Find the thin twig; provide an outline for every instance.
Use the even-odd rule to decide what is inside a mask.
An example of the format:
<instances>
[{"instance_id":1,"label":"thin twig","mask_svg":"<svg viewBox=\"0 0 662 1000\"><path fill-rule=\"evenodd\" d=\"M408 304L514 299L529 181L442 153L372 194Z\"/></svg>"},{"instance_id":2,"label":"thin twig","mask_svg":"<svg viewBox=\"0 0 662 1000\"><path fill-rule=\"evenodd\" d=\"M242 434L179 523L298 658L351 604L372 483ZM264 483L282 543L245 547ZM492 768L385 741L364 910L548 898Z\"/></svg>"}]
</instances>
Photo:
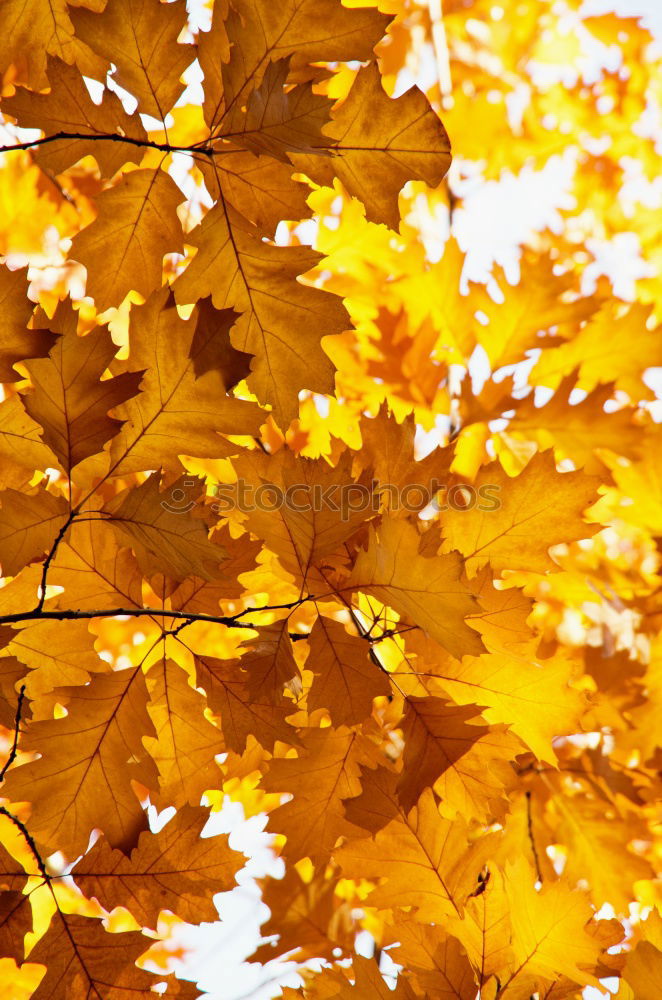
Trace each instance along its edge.
<instances>
[{"instance_id":1,"label":"thin twig","mask_svg":"<svg viewBox=\"0 0 662 1000\"><path fill-rule=\"evenodd\" d=\"M44 610L39 607L30 611L12 613L0 617L0 624L11 624L33 620L85 620L98 618L129 617L155 617L177 619L188 623L205 622L223 625L236 628L255 628L255 625L239 620L248 614L280 610L291 610L308 601L314 601L320 599L311 595L286 603L245 609L232 616L216 616L208 614L155 608L121 608L86 610L76 609Z\"/></svg>"},{"instance_id":2,"label":"thin twig","mask_svg":"<svg viewBox=\"0 0 662 1000\"><path fill-rule=\"evenodd\" d=\"M46 881L50 883L50 877L48 873L44 862L39 852L35 842L24 823L14 814L4 806L0 806L0 813L8 818L17 828L21 833L24 839L28 845L37 863L40 874Z\"/></svg>"},{"instance_id":3,"label":"thin twig","mask_svg":"<svg viewBox=\"0 0 662 1000\"><path fill-rule=\"evenodd\" d=\"M526 798L527 820L527 828L536 870L537 879L542 885L543 879L537 849L534 838L532 817L531 804L531 791L527 789L525 793Z\"/></svg>"},{"instance_id":4,"label":"thin twig","mask_svg":"<svg viewBox=\"0 0 662 1000\"><path fill-rule=\"evenodd\" d=\"M0 772L0 784L3 780L7 771L16 758L18 746L22 708L26 688L23 684L19 691L16 711L15 716L14 731L14 735L12 747L8 757Z\"/></svg>"},{"instance_id":5,"label":"thin twig","mask_svg":"<svg viewBox=\"0 0 662 1000\"><path fill-rule=\"evenodd\" d=\"M47 577L50 566L59 546L70 526L75 519L78 512L78 508L74 508L69 514L67 518L60 528L47 555L42 567L39 598L36 610L42 611L46 597L47 581Z\"/></svg>"},{"instance_id":6,"label":"thin twig","mask_svg":"<svg viewBox=\"0 0 662 1000\"><path fill-rule=\"evenodd\" d=\"M0 146L0 153L31 149L58 141L67 140L100 141L117 142L134 146L151 148L167 153L173 153L177 152L193 154L199 154L210 157L223 154L225 150L215 149L211 146L204 144L196 144L188 146L179 146L148 139L139 139L114 133L104 133L88 134L62 131L34 140L10 145Z\"/></svg>"}]
</instances>

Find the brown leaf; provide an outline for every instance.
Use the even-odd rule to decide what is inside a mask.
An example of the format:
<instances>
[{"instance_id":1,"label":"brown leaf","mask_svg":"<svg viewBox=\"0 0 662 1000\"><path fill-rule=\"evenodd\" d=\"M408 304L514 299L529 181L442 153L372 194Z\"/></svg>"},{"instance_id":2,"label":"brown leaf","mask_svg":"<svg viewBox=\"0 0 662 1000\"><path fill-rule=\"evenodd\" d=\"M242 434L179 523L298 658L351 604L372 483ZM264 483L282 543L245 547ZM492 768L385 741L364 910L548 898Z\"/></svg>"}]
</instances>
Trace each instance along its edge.
<instances>
[{"instance_id":1,"label":"brown leaf","mask_svg":"<svg viewBox=\"0 0 662 1000\"><path fill-rule=\"evenodd\" d=\"M14 576L31 561L41 558L51 546L68 516L68 505L63 497L49 492L42 486L30 493L25 493L11 489L0 492L0 562L4 576Z\"/></svg>"},{"instance_id":2,"label":"brown leaf","mask_svg":"<svg viewBox=\"0 0 662 1000\"><path fill-rule=\"evenodd\" d=\"M153 997L152 986L164 978L161 972L158 979L133 963L149 946L150 940L137 932L107 933L100 920L72 914L65 914L58 910L51 922L49 929L29 954L29 961L46 965L46 973L33 996L33 1000L61 1000L63 982L69 995L104 1000L148 1000ZM174 991L168 990L167 996L180 996L184 1000L193 1000L198 994L191 984L176 980Z\"/></svg>"},{"instance_id":3,"label":"brown leaf","mask_svg":"<svg viewBox=\"0 0 662 1000\"><path fill-rule=\"evenodd\" d=\"M98 840L92 849L78 862L72 873L76 883L87 897L95 897L107 911L119 906L126 906L139 923L155 929L160 910L169 909L184 920L194 923L216 920L218 915L212 900L213 893L230 890L234 884L234 876L244 863L243 855L229 848L227 835L200 837L210 813L201 807L184 806L156 835L144 830L129 858L117 850L113 850L105 839Z\"/></svg>"},{"instance_id":4,"label":"brown leaf","mask_svg":"<svg viewBox=\"0 0 662 1000\"><path fill-rule=\"evenodd\" d=\"M138 146L110 140L104 141L98 138L99 133L132 138L138 143L147 139L147 135L138 116L126 113L118 96L109 90L105 91L101 104L93 103L80 72L59 59L49 58L47 68L50 92L46 94L35 93L22 88L18 89L13 97L2 99L2 110L16 119L21 128L38 128L48 136L61 132L75 133L77 138L61 139L44 145L35 150L35 160L46 170L57 175L89 154L95 158L104 177L111 177L128 161L139 163L144 151Z\"/></svg>"},{"instance_id":5,"label":"brown leaf","mask_svg":"<svg viewBox=\"0 0 662 1000\"><path fill-rule=\"evenodd\" d=\"M429 559L419 554L418 549L420 538L415 528L407 522L390 519L384 520L378 529L371 532L368 548L359 553L349 583L349 587L372 595L427 632L454 655L460 657L468 653L479 653L482 647L480 637L464 621L477 607L477 602L461 578L462 562L458 554L454 553Z\"/></svg>"},{"instance_id":6,"label":"brown leaf","mask_svg":"<svg viewBox=\"0 0 662 1000\"><path fill-rule=\"evenodd\" d=\"M214 306L221 310L230 307L243 313L232 332L231 341L237 349L254 355L248 385L261 401L272 405L275 419L285 428L298 413L298 393L302 387L318 392L330 392L333 388L333 366L320 345L321 337L341 333L348 325L347 313L338 298L297 281L297 277L315 267L321 259L319 254L304 246L282 247L264 243L258 230L221 199L185 239L199 251L174 286L178 302L189 303L211 295Z\"/></svg>"},{"instance_id":7,"label":"brown leaf","mask_svg":"<svg viewBox=\"0 0 662 1000\"><path fill-rule=\"evenodd\" d=\"M146 297L162 284L162 258L166 253L183 252L182 232L176 209L184 197L170 176L159 169L151 170L144 169L124 174L118 184L102 193L97 200L98 214L95 220L74 237L70 253L73 258L85 266L87 271L86 293L93 297L98 311L120 305L129 291L133 289Z\"/></svg>"},{"instance_id":8,"label":"brown leaf","mask_svg":"<svg viewBox=\"0 0 662 1000\"><path fill-rule=\"evenodd\" d=\"M142 372L126 372L112 378L101 379L117 350L106 328L96 328L82 338L77 333L78 315L69 302L60 304L50 324L58 337L48 357L25 362L34 388L23 399L28 414L43 428L43 440L51 448L67 473L86 458L97 453L121 427L121 422L108 416L109 410L137 394Z\"/></svg>"},{"instance_id":9,"label":"brown leaf","mask_svg":"<svg viewBox=\"0 0 662 1000\"><path fill-rule=\"evenodd\" d=\"M370 658L370 646L366 641L348 633L340 623L320 615L315 622L310 636L310 651L305 667L315 675L307 700L309 711L327 707L334 725L351 725L362 721L371 713L374 697L388 695L390 687L387 677Z\"/></svg>"},{"instance_id":10,"label":"brown leaf","mask_svg":"<svg viewBox=\"0 0 662 1000\"><path fill-rule=\"evenodd\" d=\"M146 757L141 738L153 731L147 711L147 690L141 669L129 668L106 674L95 674L88 686L58 688L58 699L66 703L68 715L62 718L34 722L28 727L22 742L22 749L38 753L40 757L11 770L5 779L4 792L10 799L31 802L30 828L37 842L50 851L61 850L72 859L87 849L90 834L95 827L103 830L111 844L127 851L133 847L140 831L146 824L146 817L132 788L132 779L153 788L155 781L154 765Z\"/></svg>"},{"instance_id":11,"label":"brown leaf","mask_svg":"<svg viewBox=\"0 0 662 1000\"><path fill-rule=\"evenodd\" d=\"M198 805L203 792L219 784L221 776L215 757L225 750L221 732L205 718L206 699L191 686L186 672L175 662L164 658L149 669L147 683L150 696L148 711L156 733L155 737L149 735L144 738L145 748L158 768L159 776L158 803L163 806L172 805L179 807L185 804Z\"/></svg>"},{"instance_id":12,"label":"brown leaf","mask_svg":"<svg viewBox=\"0 0 662 1000\"><path fill-rule=\"evenodd\" d=\"M12 271L4 265L0 270L0 380L4 382L16 382L21 377L14 368L14 364L27 358L42 357L48 353L57 338L47 329L28 330L27 325L33 312L33 304L26 298L27 292L26 273L22 270Z\"/></svg>"},{"instance_id":13,"label":"brown leaf","mask_svg":"<svg viewBox=\"0 0 662 1000\"><path fill-rule=\"evenodd\" d=\"M334 113L332 123L325 128L325 133L334 140L332 155L327 161L296 153L293 158L294 164L321 184L332 185L334 175L341 180L349 193L359 198L365 205L367 219L397 229L399 224L398 193L408 180L422 180L432 187L437 187L449 169L451 159L449 138L443 126L422 92L415 87L396 99L389 98L383 90L379 70L374 62L359 70L348 97Z\"/></svg>"},{"instance_id":14,"label":"brown leaf","mask_svg":"<svg viewBox=\"0 0 662 1000\"><path fill-rule=\"evenodd\" d=\"M176 580L185 580L191 573L203 579L213 579L218 573L218 567L224 556L223 548L210 542L205 522L195 515L195 503L204 484L199 480L184 475L165 489L159 490L159 474L155 473L144 482L117 495L106 505L105 512L120 541L127 543L133 548L140 566L147 575L161 572ZM182 494L187 503L178 510L177 499Z\"/></svg>"},{"instance_id":15,"label":"brown leaf","mask_svg":"<svg viewBox=\"0 0 662 1000\"><path fill-rule=\"evenodd\" d=\"M182 4L164 4L156 0L108 0L102 13L97 14L87 10L77 10L72 14L76 35L107 61L116 65L115 81L138 99L140 111L163 120L182 92L181 74L196 56L192 46L178 44L177 39L186 23L186 11Z\"/></svg>"},{"instance_id":16,"label":"brown leaf","mask_svg":"<svg viewBox=\"0 0 662 1000\"><path fill-rule=\"evenodd\" d=\"M117 415L126 422L111 445L111 474L119 475L161 467L172 467L181 470L177 455L203 456L209 458L225 456L234 450L221 434L234 432L239 426L244 434L258 434L262 416L255 404L228 396L225 387L236 372L236 355L231 355L229 373L220 367L221 357L217 355L215 370L196 377L195 357L192 346L196 331L197 314L187 321L181 319L168 289L164 288L154 293L144 305L131 310L129 366L146 370L140 394L117 409Z\"/></svg>"}]
</instances>

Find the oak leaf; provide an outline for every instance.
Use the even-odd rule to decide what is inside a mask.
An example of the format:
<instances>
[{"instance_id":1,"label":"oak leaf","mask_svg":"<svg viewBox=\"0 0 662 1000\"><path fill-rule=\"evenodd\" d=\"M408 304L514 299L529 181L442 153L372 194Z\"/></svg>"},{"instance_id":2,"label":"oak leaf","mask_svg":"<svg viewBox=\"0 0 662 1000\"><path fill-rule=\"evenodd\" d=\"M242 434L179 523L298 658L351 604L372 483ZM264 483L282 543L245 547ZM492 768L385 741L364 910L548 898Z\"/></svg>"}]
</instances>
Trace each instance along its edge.
<instances>
[{"instance_id":1,"label":"oak leaf","mask_svg":"<svg viewBox=\"0 0 662 1000\"><path fill-rule=\"evenodd\" d=\"M59 688L57 697L66 702L68 714L63 718L32 722L23 740L24 749L37 751L41 756L12 770L5 779L4 791L9 798L31 802L30 824L37 842L51 850L64 849L71 858L85 852L93 828L102 829L111 844L129 851L146 823L146 818L131 784L132 780L154 787L156 767L147 759L141 737L154 731L146 709L148 695L141 669L130 668L107 674L95 674L88 686Z\"/></svg>"},{"instance_id":2,"label":"oak leaf","mask_svg":"<svg viewBox=\"0 0 662 1000\"><path fill-rule=\"evenodd\" d=\"M443 646L457 656L480 652L483 644L478 636L464 620L477 609L477 602L461 578L462 562L457 552L428 558L419 554L420 536L410 523L386 518L378 529L371 532L368 548L359 553L348 586L372 595L427 632Z\"/></svg>"},{"instance_id":3,"label":"oak leaf","mask_svg":"<svg viewBox=\"0 0 662 1000\"><path fill-rule=\"evenodd\" d=\"M0 493L0 562L4 576L15 576L27 563L44 556L68 518L68 505L63 497L50 492L42 486L29 494L10 489Z\"/></svg>"},{"instance_id":4,"label":"oak leaf","mask_svg":"<svg viewBox=\"0 0 662 1000\"><path fill-rule=\"evenodd\" d=\"M324 563L331 563L338 550L339 559L348 560L343 546L364 522L375 515L369 477L365 474L355 480L351 474L351 454L345 452L334 467L323 458L307 459L297 456L288 449L283 449L271 457L259 452L244 452L232 462L246 494L246 525L255 534L277 555L282 567L312 588L318 571ZM329 588L321 581L317 583L324 591ZM241 510L241 495L237 494L237 504Z\"/></svg>"},{"instance_id":5,"label":"oak leaf","mask_svg":"<svg viewBox=\"0 0 662 1000\"><path fill-rule=\"evenodd\" d=\"M491 463L482 469L474 484L479 496L481 488L490 489L490 500L465 509L450 509L444 513L441 523L444 551L458 550L464 558L467 573L472 576L488 562L495 573L516 568L542 573L557 566L547 552L552 545L592 536L598 528L583 519L582 514L597 498L598 479L579 472L557 473L552 452L536 453L518 476L509 477L498 462Z\"/></svg>"},{"instance_id":6,"label":"oak leaf","mask_svg":"<svg viewBox=\"0 0 662 1000\"><path fill-rule=\"evenodd\" d=\"M127 114L118 96L107 89L100 104L93 103L78 69L52 57L48 62L47 72L51 92L46 94L36 93L23 88L17 89L15 95L2 100L2 110L16 119L19 127L41 129L48 137L60 132L74 133L76 137L60 139L44 145L35 151L35 161L46 170L58 175L88 154L95 158L104 177L111 177L128 161L139 163L143 154L140 144L148 138L139 117ZM102 139L100 135L108 134L117 138L127 137L135 141L135 145Z\"/></svg>"},{"instance_id":7,"label":"oak leaf","mask_svg":"<svg viewBox=\"0 0 662 1000\"><path fill-rule=\"evenodd\" d=\"M182 4L164 4L157 0L108 0L102 13L96 13L83 9L76 10L73 16L76 35L108 63L116 65L115 78L118 84L136 97L142 112L163 120L184 89L180 79L183 72L196 56L193 46L178 44L177 39L186 23L186 11Z\"/></svg>"},{"instance_id":8,"label":"oak leaf","mask_svg":"<svg viewBox=\"0 0 662 1000\"><path fill-rule=\"evenodd\" d=\"M26 275L22 270L12 271L4 265L0 270L0 377L3 382L15 382L21 377L14 367L16 363L26 359L46 355L55 341L55 336L47 329L27 329L33 310L33 305L26 297L27 290Z\"/></svg>"},{"instance_id":9,"label":"oak leaf","mask_svg":"<svg viewBox=\"0 0 662 1000\"><path fill-rule=\"evenodd\" d=\"M145 748L159 771L158 803L178 807L186 803L197 806L203 793L218 784L220 774L214 757L223 752L224 746L221 732L205 718L204 711L206 706L204 697L191 686L186 671L172 660L163 658L151 667L146 677L150 698L148 709L156 734L144 736Z\"/></svg>"},{"instance_id":10,"label":"oak leaf","mask_svg":"<svg viewBox=\"0 0 662 1000\"><path fill-rule=\"evenodd\" d=\"M359 70L348 96L334 113L332 122L324 131L334 142L328 162L299 154L293 156L294 163L318 182L331 185L335 175L341 180L349 193L359 198L365 206L367 219L397 229L399 221L398 196L400 190L408 180L422 180L432 187L437 187L450 167L450 142L443 126L422 92L415 87L394 100L385 94L376 64L372 63Z\"/></svg>"},{"instance_id":11,"label":"oak leaf","mask_svg":"<svg viewBox=\"0 0 662 1000\"><path fill-rule=\"evenodd\" d=\"M427 787L416 805L408 813L396 806L393 817L370 839L352 839L333 854L347 877L371 879L378 883L365 900L367 904L379 908L416 907L416 919L436 923L453 914L460 915L484 862L479 849L472 850L469 845L469 830L462 817L449 820L441 818L432 790ZM363 779L364 794L360 808L370 810L372 787L365 775ZM390 800L395 791L385 792L380 789L380 799ZM351 809L347 814L358 821L359 814Z\"/></svg>"},{"instance_id":12,"label":"oak leaf","mask_svg":"<svg viewBox=\"0 0 662 1000\"><path fill-rule=\"evenodd\" d=\"M162 170L139 169L123 175L118 184L104 191L97 199L98 217L73 238L70 256L85 266L87 273L86 293L93 297L99 313L112 306L119 306L129 291L134 290L146 297L161 285L163 255L183 251L182 230L175 208L184 199L174 181Z\"/></svg>"},{"instance_id":13,"label":"oak leaf","mask_svg":"<svg viewBox=\"0 0 662 1000\"><path fill-rule=\"evenodd\" d=\"M224 550L210 541L205 523L201 518L195 516L195 503L203 486L201 481L183 476L165 489L159 490L159 474L155 473L138 486L119 493L106 506L104 512L120 540L132 546L140 566L147 575L161 572L178 581L186 579L191 573L203 579L213 579L224 556ZM176 499L181 495L185 497L187 503L179 510Z\"/></svg>"},{"instance_id":14,"label":"oak leaf","mask_svg":"<svg viewBox=\"0 0 662 1000\"><path fill-rule=\"evenodd\" d=\"M59 335L47 357L25 362L33 388L24 398L25 411L43 428L43 440L52 450L67 473L86 458L97 453L120 428L122 423L108 415L108 411L137 394L142 372L125 372L115 377L101 379L117 351L106 328L96 328L83 337L77 335L78 315L69 303L63 303L58 308L49 326Z\"/></svg>"},{"instance_id":15,"label":"oak leaf","mask_svg":"<svg viewBox=\"0 0 662 1000\"><path fill-rule=\"evenodd\" d=\"M299 743L296 729L286 723L286 718L292 714L295 706L283 698L277 700L273 689L264 691L247 670L240 669L241 660L228 661L209 656L195 655L197 684L205 690L210 708L220 717L220 726L226 747L238 753L245 751L250 736L265 748L272 751L277 740L290 745Z\"/></svg>"},{"instance_id":16,"label":"oak leaf","mask_svg":"<svg viewBox=\"0 0 662 1000\"><path fill-rule=\"evenodd\" d=\"M661 363L659 329L649 329L650 306L635 302L617 313L613 305L606 305L573 337L566 342L543 351L531 374L531 384L557 388L562 379L578 368L579 373L577 387L590 392L602 383L611 382L628 394L632 402L651 398L651 389L642 381L642 372Z\"/></svg>"},{"instance_id":17,"label":"oak leaf","mask_svg":"<svg viewBox=\"0 0 662 1000\"><path fill-rule=\"evenodd\" d=\"M404 741L403 769L398 785L398 795L405 810L411 810L427 785L433 786L441 797L444 809L456 812L467 818L476 816L486 820L504 808L505 788L509 773L508 761L519 752L517 742L508 737L504 727L486 727L477 719L478 709L474 706L458 706L439 698L408 696L402 723Z\"/></svg>"},{"instance_id":18,"label":"oak leaf","mask_svg":"<svg viewBox=\"0 0 662 1000\"><path fill-rule=\"evenodd\" d=\"M290 0L277 7L267 8L258 0L238 0L225 20L224 33L233 58L224 58L220 73L206 89L208 124L212 127L218 123L219 109L226 105L247 99L249 90L262 78L270 62L290 56L291 80L314 78L318 70L309 64L330 61L368 60L373 57L373 48L384 34L391 18L372 7L347 9L330 0ZM219 43L213 31L200 39L202 58L209 62Z\"/></svg>"},{"instance_id":19,"label":"oak leaf","mask_svg":"<svg viewBox=\"0 0 662 1000\"><path fill-rule=\"evenodd\" d=\"M53 918L49 929L29 954L29 961L46 965L46 973L34 995L34 1000L55 1000L62 996L62 984L66 983L66 990L74 996L97 997L103 1000L149 1000L153 995L151 987L159 981L153 974L137 967L134 962L149 946L148 938L137 932L107 933L100 920L74 914L64 914L58 911ZM165 996L180 996L184 1000L193 1000L198 994L192 984L177 980Z\"/></svg>"},{"instance_id":20,"label":"oak leaf","mask_svg":"<svg viewBox=\"0 0 662 1000\"><path fill-rule=\"evenodd\" d=\"M243 856L229 847L227 835L200 836L210 813L200 807L184 806L156 835L143 831L130 857L110 847L106 839L99 839L94 846L76 865L72 873L74 880L87 897L96 897L107 911L119 906L126 906L140 924L155 928L160 910L166 909L191 922L217 919L217 911L211 898L213 893L231 890L234 883L234 875L243 865Z\"/></svg>"},{"instance_id":21,"label":"oak leaf","mask_svg":"<svg viewBox=\"0 0 662 1000\"><path fill-rule=\"evenodd\" d=\"M346 311L338 298L326 292L297 281L297 277L309 271L319 263L321 256L305 246L275 246L263 241L258 230L221 198L199 225L186 238L186 242L199 250L173 288L179 303L190 303L210 295L217 309L234 308L242 314L231 334L232 343L237 349L254 355L247 383L260 401L271 404L278 424L286 427L298 413L298 393L302 387L321 393L333 390L333 365L319 344L323 336L341 333L349 325Z\"/></svg>"},{"instance_id":22,"label":"oak leaf","mask_svg":"<svg viewBox=\"0 0 662 1000\"><path fill-rule=\"evenodd\" d=\"M198 329L196 313L186 322L180 316L167 288L154 293L143 306L131 310L129 368L145 370L141 393L116 409L116 413L125 423L111 445L111 474L118 475L162 467L181 469L177 456L184 454L212 458L227 455L233 449L220 434L231 433L240 426L244 434L258 434L261 411L252 403L229 396L226 391L227 374L217 369L198 376L195 369L196 354L191 349ZM235 315L227 313L218 319L225 330ZM232 373L237 372L235 355L225 351ZM198 341L202 351L206 341Z\"/></svg>"},{"instance_id":23,"label":"oak leaf","mask_svg":"<svg viewBox=\"0 0 662 1000\"><path fill-rule=\"evenodd\" d=\"M369 645L366 641L348 633L342 624L320 615L316 620L310 635L310 652L305 666L315 675L308 695L307 704L310 711L327 706L334 725L354 725L370 715L374 697L388 695L390 688L388 679L371 658Z\"/></svg>"},{"instance_id":24,"label":"oak leaf","mask_svg":"<svg viewBox=\"0 0 662 1000\"><path fill-rule=\"evenodd\" d=\"M466 954L458 940L438 925L431 926L407 919L402 914L395 924L394 931L399 944L391 953L395 961L412 971L415 983L426 995L433 995L440 1000L474 1000L476 993L476 984L473 971Z\"/></svg>"},{"instance_id":25,"label":"oak leaf","mask_svg":"<svg viewBox=\"0 0 662 1000\"><path fill-rule=\"evenodd\" d=\"M332 141L322 134L322 128L329 120L332 103L330 99L314 93L310 84L302 83L288 90L284 90L289 72L289 58L269 62L260 84L250 94L243 109L233 104L223 119L221 134L225 139L233 139L245 148L258 155L265 153L290 165L291 153L309 153L332 146Z\"/></svg>"},{"instance_id":26,"label":"oak leaf","mask_svg":"<svg viewBox=\"0 0 662 1000\"><path fill-rule=\"evenodd\" d=\"M25 935L33 931L33 918L29 896L16 891L1 890L0 895L0 956L12 958L18 963L22 962L24 957L24 943Z\"/></svg>"},{"instance_id":27,"label":"oak leaf","mask_svg":"<svg viewBox=\"0 0 662 1000\"><path fill-rule=\"evenodd\" d=\"M342 727L338 729L311 729L300 731L302 746L296 758L273 759L261 786L270 791L293 791L295 798L271 812L272 828L288 837L283 856L295 861L307 856L313 861L327 859L341 835L356 836L360 831L344 817L343 802L360 794L359 766L373 764L374 752L372 746L357 732Z\"/></svg>"}]
</instances>

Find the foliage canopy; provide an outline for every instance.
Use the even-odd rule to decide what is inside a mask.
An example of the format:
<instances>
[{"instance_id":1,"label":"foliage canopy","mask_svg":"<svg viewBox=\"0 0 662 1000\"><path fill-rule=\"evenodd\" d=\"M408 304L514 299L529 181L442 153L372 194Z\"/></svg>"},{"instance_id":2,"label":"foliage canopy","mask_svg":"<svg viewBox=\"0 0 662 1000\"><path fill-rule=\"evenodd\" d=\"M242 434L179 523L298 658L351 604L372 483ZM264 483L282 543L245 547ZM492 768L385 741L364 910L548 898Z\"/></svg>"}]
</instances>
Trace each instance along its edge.
<instances>
[{"instance_id":1,"label":"foliage canopy","mask_svg":"<svg viewBox=\"0 0 662 1000\"><path fill-rule=\"evenodd\" d=\"M294 959L305 983L286 997L472 1000L563 1000L615 977L620 1000L654 1000L662 977L659 870L661 442L651 368L662 366L657 315L659 244L651 198L660 163L649 125L662 92L647 33L634 19L585 15L576 0L449 0L443 11L409 0L359 6L334 0L222 0L187 11L184 0L5 0L0 10L4 152L0 164L0 372L5 388L0 407L0 724L5 732L0 814L0 990L15 1000L137 1000L164 983L167 997L199 996L193 983L175 975L177 925L217 919L212 895L231 889L246 860L225 835L203 836L209 817L229 796L250 816L264 811L286 874L261 886L271 914L253 960ZM572 193L553 218L523 235L518 280L497 262L478 280L463 232L471 184L542 178L553 159ZM621 246L624 234L636 234L640 263L618 295L600 268L599 246ZM378 967L387 952L401 970L392 993ZM371 960L354 951L359 930L376 942Z\"/></svg>"}]
</instances>

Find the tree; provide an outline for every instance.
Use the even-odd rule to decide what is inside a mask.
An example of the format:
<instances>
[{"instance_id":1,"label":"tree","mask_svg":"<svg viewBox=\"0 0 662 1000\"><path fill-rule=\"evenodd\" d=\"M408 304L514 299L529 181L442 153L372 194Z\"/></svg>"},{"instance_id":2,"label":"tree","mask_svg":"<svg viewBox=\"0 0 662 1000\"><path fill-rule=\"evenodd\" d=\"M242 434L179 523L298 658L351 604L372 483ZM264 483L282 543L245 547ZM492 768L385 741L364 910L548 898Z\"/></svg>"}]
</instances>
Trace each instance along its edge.
<instances>
[{"instance_id":1,"label":"tree","mask_svg":"<svg viewBox=\"0 0 662 1000\"><path fill-rule=\"evenodd\" d=\"M300 964L305 998L391 996L378 962L387 952L399 966L395 998L561 999L617 976L621 1000L656 997L662 964L658 893L660 521L659 432L651 369L660 365L653 268L640 267L619 299L600 269L599 245L635 232L644 262L659 255L647 182L659 173L659 156L647 128L660 88L646 30L633 19L585 16L576 2L450 2L443 13L407 0L344 8L337 0L216 0L210 22L179 0L56 0L48 5L9 0L2 9L2 110L7 136L0 181L12 194L2 232L0 359L5 392L0 408L0 722L6 734L0 813L0 982L11 997L135 999L165 981L167 996L197 997L195 985L172 974L169 929L216 918L212 895L231 887L245 860L223 836L201 837L208 817L230 795L250 814L266 811L287 873L262 885L271 914L255 962L289 954ZM526 177L562 157L574 195L554 226L526 234L516 282L496 264L484 279L467 281L467 246L460 243L470 178ZM428 93L405 87L419 60L438 67ZM354 953L357 931L368 929L376 945L372 960ZM150 825L148 808L175 810L166 824ZM423 458L417 442L425 430L435 443ZM449 235L437 253L442 217Z\"/></svg>"}]
</instances>

